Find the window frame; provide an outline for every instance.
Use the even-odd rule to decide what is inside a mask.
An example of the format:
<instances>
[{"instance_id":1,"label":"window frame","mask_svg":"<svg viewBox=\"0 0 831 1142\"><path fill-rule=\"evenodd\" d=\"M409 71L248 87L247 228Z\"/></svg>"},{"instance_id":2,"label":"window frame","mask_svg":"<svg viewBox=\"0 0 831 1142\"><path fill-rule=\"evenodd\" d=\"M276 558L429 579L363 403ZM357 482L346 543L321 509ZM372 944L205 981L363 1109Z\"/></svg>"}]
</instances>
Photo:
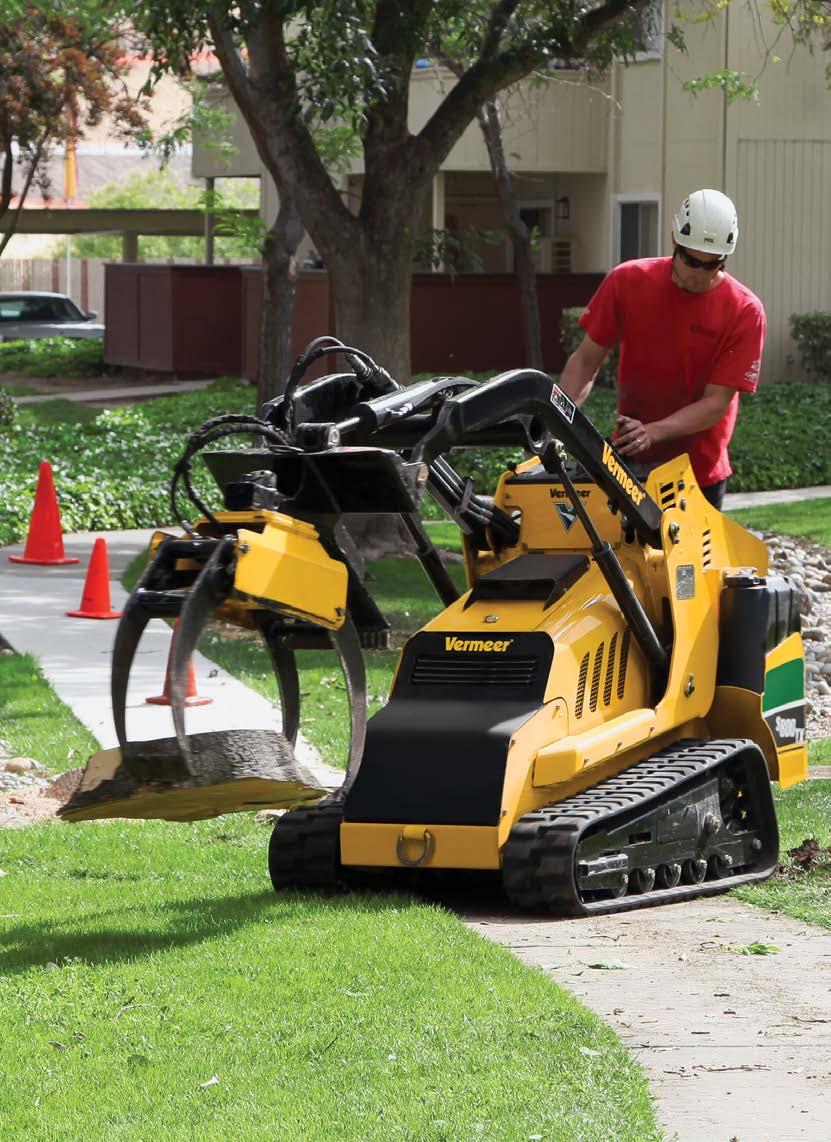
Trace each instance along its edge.
<instances>
[{"instance_id":1,"label":"window frame","mask_svg":"<svg viewBox=\"0 0 831 1142\"><path fill-rule=\"evenodd\" d=\"M663 231L662 206L662 198L659 192L650 192L634 193L628 193L612 194L610 202L610 252L609 263L611 268L621 263L621 209L622 205L640 204L657 206L657 254L649 256L659 257L661 248L661 236Z\"/></svg>"}]
</instances>

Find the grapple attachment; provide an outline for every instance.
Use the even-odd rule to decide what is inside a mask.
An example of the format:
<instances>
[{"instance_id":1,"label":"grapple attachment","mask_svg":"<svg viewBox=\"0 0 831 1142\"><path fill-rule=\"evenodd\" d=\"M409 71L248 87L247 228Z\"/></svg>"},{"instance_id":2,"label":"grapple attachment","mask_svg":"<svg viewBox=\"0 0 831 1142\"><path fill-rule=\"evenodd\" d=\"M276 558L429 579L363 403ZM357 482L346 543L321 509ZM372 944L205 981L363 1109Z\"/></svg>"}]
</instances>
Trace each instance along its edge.
<instances>
[{"instance_id":1,"label":"grapple attachment","mask_svg":"<svg viewBox=\"0 0 831 1142\"><path fill-rule=\"evenodd\" d=\"M156 535L155 555L125 606L114 643L111 694L118 748L100 751L90 759L78 788L58 814L71 821L111 817L160 818L170 820L188 820L266 807L290 808L318 799L329 792L294 756L299 720L299 683L293 647L304 631L326 639L340 657L352 706L350 762L356 764L362 750L366 713L364 670L359 637L347 615L348 567L324 550L314 526L273 512L224 513L219 521L229 532L220 538L196 534L190 538ZM188 663L206 623L219 614L227 621L259 632L271 655L283 712L283 732L249 729L186 734L185 715ZM129 675L145 627L153 617L176 618L169 664L169 693L174 736L147 741L128 740L126 711Z\"/></svg>"}]
</instances>

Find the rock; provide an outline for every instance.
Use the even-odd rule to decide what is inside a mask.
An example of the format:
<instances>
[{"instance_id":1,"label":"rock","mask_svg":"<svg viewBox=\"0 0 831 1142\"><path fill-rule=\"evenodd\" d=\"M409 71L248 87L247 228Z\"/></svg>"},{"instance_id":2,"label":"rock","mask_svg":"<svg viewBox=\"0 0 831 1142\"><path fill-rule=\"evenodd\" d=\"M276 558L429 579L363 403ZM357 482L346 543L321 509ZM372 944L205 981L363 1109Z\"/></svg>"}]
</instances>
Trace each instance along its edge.
<instances>
[{"instance_id":1,"label":"rock","mask_svg":"<svg viewBox=\"0 0 831 1142\"><path fill-rule=\"evenodd\" d=\"M828 634L822 627L812 626L802 629L802 635L803 639L822 642L826 641Z\"/></svg>"},{"instance_id":2,"label":"rock","mask_svg":"<svg viewBox=\"0 0 831 1142\"><path fill-rule=\"evenodd\" d=\"M4 768L7 773L20 774L33 771L39 767L37 762L30 758L24 757L14 757L5 762Z\"/></svg>"},{"instance_id":3,"label":"rock","mask_svg":"<svg viewBox=\"0 0 831 1142\"><path fill-rule=\"evenodd\" d=\"M825 681L821 679L816 683L815 688L817 693L824 696L831 694L831 686Z\"/></svg>"}]
</instances>

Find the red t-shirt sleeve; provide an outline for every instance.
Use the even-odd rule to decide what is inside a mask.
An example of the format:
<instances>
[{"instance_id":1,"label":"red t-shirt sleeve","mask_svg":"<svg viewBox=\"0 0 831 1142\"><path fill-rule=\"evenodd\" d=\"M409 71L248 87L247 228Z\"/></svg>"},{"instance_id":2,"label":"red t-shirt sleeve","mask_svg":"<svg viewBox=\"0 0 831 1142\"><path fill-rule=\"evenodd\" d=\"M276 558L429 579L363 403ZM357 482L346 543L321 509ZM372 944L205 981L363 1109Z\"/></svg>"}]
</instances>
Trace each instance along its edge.
<instances>
[{"instance_id":1,"label":"red t-shirt sleeve","mask_svg":"<svg viewBox=\"0 0 831 1142\"><path fill-rule=\"evenodd\" d=\"M736 322L719 351L715 364L707 379L707 384L714 384L746 392L755 392L758 382L766 329L766 319L762 304L755 300L743 307Z\"/></svg>"},{"instance_id":2,"label":"red t-shirt sleeve","mask_svg":"<svg viewBox=\"0 0 831 1142\"><path fill-rule=\"evenodd\" d=\"M601 283L579 319L579 324L593 341L604 348L611 348L619 342L621 336L622 322L617 296L617 271L613 268Z\"/></svg>"}]
</instances>

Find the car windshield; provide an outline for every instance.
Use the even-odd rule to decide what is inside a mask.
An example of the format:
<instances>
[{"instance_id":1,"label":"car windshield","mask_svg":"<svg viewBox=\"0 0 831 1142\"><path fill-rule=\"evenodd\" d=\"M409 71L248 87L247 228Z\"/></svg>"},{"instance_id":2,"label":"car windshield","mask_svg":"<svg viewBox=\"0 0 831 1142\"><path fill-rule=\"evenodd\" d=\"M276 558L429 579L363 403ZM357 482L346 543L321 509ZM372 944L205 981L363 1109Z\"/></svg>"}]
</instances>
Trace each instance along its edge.
<instances>
[{"instance_id":1,"label":"car windshield","mask_svg":"<svg viewBox=\"0 0 831 1142\"><path fill-rule=\"evenodd\" d=\"M83 321L84 317L74 304L68 298L29 296L20 296L0 298L0 322L50 322L59 323Z\"/></svg>"}]
</instances>

